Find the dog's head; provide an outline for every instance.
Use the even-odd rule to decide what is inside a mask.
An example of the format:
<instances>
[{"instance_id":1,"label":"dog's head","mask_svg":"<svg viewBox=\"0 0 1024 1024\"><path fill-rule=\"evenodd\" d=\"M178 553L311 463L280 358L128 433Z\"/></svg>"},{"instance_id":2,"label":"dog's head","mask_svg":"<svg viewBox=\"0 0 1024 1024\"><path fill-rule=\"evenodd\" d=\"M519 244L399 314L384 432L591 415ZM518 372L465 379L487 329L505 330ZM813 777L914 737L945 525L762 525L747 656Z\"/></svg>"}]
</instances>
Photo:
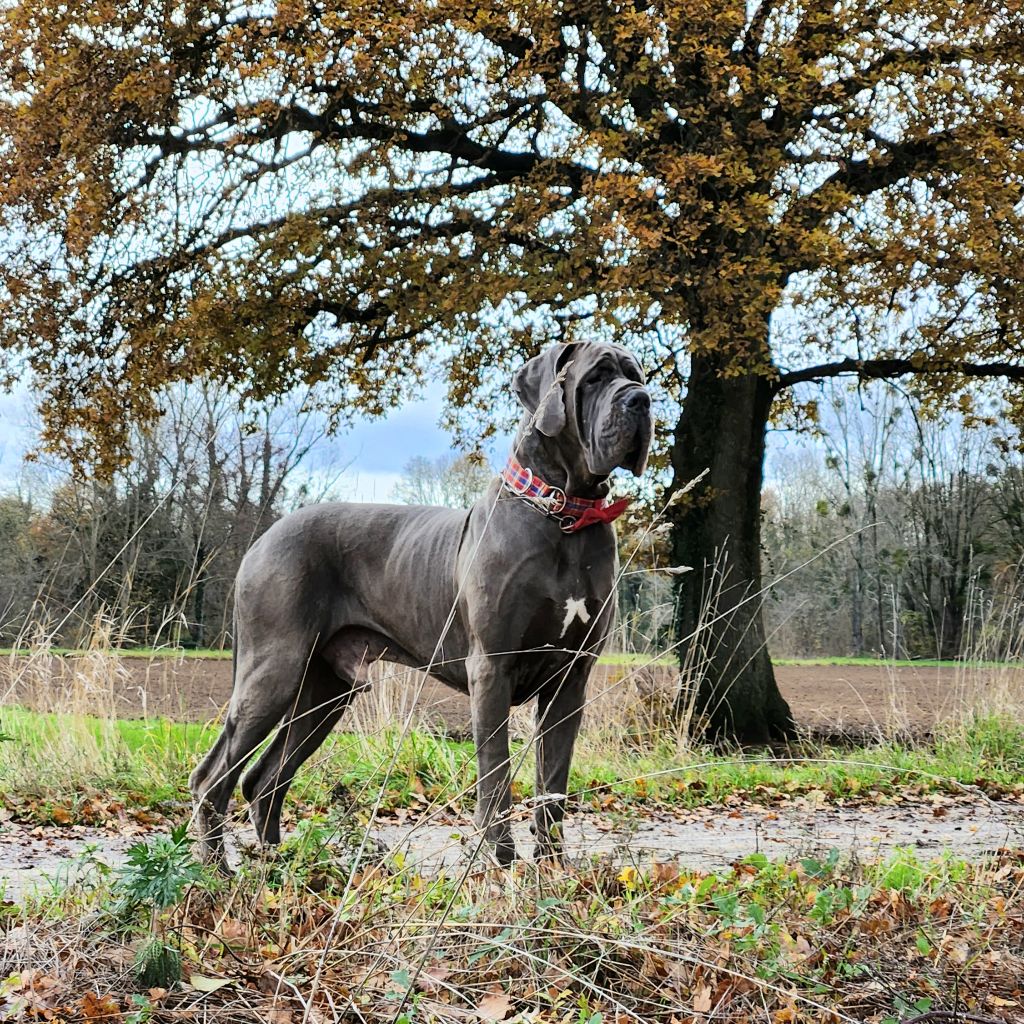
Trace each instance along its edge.
<instances>
[{"instance_id":1,"label":"dog's head","mask_svg":"<svg viewBox=\"0 0 1024 1024\"><path fill-rule=\"evenodd\" d=\"M652 433L651 403L642 369L634 356L620 345L601 343L574 343L550 347L526 363L514 376L513 389L532 420L534 428L582 461L585 472L594 477L606 477L617 467L626 468L638 477L645 470Z\"/></svg>"}]
</instances>

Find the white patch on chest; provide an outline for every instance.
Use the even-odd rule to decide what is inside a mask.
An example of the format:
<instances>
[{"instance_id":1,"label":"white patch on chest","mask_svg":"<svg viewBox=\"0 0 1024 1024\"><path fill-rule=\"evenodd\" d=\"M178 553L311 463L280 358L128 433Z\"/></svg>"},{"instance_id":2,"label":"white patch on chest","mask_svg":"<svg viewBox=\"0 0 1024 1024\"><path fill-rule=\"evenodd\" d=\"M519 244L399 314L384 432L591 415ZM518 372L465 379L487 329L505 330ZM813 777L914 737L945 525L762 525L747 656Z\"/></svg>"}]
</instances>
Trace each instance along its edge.
<instances>
[{"instance_id":1,"label":"white patch on chest","mask_svg":"<svg viewBox=\"0 0 1024 1024\"><path fill-rule=\"evenodd\" d=\"M588 623L591 617L586 607L586 602L585 598L568 598L566 602L566 610L561 633L560 639L565 637L568 630L574 621L578 618L584 625Z\"/></svg>"}]
</instances>

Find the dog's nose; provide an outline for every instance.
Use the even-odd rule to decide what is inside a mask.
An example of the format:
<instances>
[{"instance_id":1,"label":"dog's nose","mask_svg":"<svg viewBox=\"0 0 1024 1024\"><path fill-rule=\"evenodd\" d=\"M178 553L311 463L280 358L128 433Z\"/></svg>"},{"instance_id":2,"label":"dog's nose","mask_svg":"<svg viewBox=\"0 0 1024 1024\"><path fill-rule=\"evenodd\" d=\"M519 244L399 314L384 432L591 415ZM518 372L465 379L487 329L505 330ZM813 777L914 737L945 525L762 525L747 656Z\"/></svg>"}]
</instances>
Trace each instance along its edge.
<instances>
[{"instance_id":1,"label":"dog's nose","mask_svg":"<svg viewBox=\"0 0 1024 1024\"><path fill-rule=\"evenodd\" d=\"M627 396L624 403L625 407L631 411L640 412L645 412L649 410L650 406L650 397L646 391L641 388L633 388Z\"/></svg>"}]
</instances>

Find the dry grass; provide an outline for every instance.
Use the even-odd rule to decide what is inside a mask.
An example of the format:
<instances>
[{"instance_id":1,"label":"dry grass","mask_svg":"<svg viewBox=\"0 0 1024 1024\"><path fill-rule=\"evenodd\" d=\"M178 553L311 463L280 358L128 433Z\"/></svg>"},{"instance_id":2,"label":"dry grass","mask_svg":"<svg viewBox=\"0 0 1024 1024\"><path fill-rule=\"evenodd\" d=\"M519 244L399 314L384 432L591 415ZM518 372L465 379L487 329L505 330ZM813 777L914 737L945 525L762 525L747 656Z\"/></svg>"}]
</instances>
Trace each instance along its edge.
<instances>
[{"instance_id":1,"label":"dry grass","mask_svg":"<svg viewBox=\"0 0 1024 1024\"><path fill-rule=\"evenodd\" d=\"M932 1008L983 1014L998 1021L1014 1021L1024 972L1023 861L1009 854L975 866L948 859L928 865L902 854L879 866L809 860L789 866L754 859L717 875L687 871L674 864L615 865L603 860L573 868L496 870L470 860L456 872L427 879L391 859L358 855L357 836L324 859L312 832L276 862L251 861L232 883L197 885L158 918L157 931L182 954L184 983L148 990L133 979L133 959L145 937L141 925L117 910L122 892L102 878L9 916L1 967L16 978L0 988L9 1010L68 1020L89 1019L87 992L108 1000L111 1018L140 1001L154 1020L390 1022L507 1020L583 1024L617 1021L766 1021L884 1021Z\"/></svg>"}]
</instances>

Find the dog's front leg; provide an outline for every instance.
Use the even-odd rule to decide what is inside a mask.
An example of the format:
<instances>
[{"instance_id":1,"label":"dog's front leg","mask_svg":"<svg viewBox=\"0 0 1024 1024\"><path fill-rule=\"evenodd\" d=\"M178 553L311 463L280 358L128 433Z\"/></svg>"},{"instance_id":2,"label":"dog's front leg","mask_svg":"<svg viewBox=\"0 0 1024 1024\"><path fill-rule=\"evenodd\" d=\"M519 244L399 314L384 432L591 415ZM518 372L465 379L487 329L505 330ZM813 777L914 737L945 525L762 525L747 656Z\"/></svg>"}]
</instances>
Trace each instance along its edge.
<instances>
[{"instance_id":1,"label":"dog's front leg","mask_svg":"<svg viewBox=\"0 0 1024 1024\"><path fill-rule=\"evenodd\" d=\"M508 727L511 699L510 683L498 667L497 660L482 653L476 653L467 660L473 731L478 766L477 803L473 821L484 831L486 840L494 844L497 860L503 865L510 865L516 856L509 817L511 805Z\"/></svg>"},{"instance_id":2,"label":"dog's front leg","mask_svg":"<svg viewBox=\"0 0 1024 1024\"><path fill-rule=\"evenodd\" d=\"M535 794L536 806L532 830L536 838L535 859L558 858L562 851L562 829L573 749L581 721L589 664L586 669L573 671L568 677L539 692L537 707L537 750Z\"/></svg>"}]
</instances>

